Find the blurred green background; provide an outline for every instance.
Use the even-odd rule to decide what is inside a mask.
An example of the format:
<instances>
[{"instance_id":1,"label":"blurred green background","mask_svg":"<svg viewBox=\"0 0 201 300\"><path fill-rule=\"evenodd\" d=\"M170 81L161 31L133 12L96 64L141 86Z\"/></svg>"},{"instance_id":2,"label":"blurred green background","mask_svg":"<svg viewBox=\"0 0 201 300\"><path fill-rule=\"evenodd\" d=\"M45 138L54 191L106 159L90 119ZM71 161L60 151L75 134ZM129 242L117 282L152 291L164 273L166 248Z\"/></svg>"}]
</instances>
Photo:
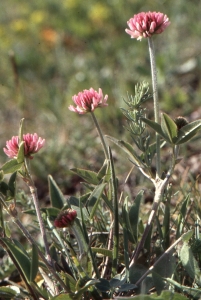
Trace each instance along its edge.
<instances>
[{"instance_id":1,"label":"blurred green background","mask_svg":"<svg viewBox=\"0 0 201 300\"><path fill-rule=\"evenodd\" d=\"M79 189L79 179L68 170L73 167L90 168L97 171L103 162L104 157L90 115L80 116L68 110L68 106L72 103L72 96L80 91L91 87L95 89L102 88L104 94L108 94L108 108L96 110L96 115L105 134L121 138L128 134L124 127L125 119L119 108L125 105L122 99L128 92L133 94L135 83L144 80L150 82L150 70L147 40L137 41L132 39L124 32L127 25L127 20L137 13L143 11L159 11L168 15L171 24L163 34L155 36L155 42L161 110L171 114L173 118L179 115L186 116L191 121L200 117L201 111L200 104L201 88L200 84L201 66L201 41L200 37L201 27L201 1L197 0L186 1L182 0L147 0L143 1L139 0L42 0L7 0L1 1L0 18L0 99L1 106L0 115L1 124L0 131L0 164L8 160L2 149L6 141L18 133L18 127L21 117L26 119L26 132L37 133L46 140L46 145L32 162L35 178L42 196L46 191L47 183L46 175L51 174L66 193L73 193ZM120 171L123 175L128 164L123 154L116 150L115 157L121 167ZM149 102L149 111L153 107Z\"/></svg>"}]
</instances>

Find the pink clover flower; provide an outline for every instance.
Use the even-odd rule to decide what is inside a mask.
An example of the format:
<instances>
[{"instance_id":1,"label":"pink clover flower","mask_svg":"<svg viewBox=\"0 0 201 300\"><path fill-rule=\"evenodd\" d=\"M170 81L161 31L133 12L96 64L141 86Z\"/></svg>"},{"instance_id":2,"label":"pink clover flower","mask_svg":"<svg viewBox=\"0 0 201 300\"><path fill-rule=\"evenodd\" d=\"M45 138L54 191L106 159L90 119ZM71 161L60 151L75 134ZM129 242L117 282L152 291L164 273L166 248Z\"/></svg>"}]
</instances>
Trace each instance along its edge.
<instances>
[{"instance_id":1,"label":"pink clover flower","mask_svg":"<svg viewBox=\"0 0 201 300\"><path fill-rule=\"evenodd\" d=\"M124 30L132 37L130 38L137 38L137 40L141 40L142 38L146 38L150 37L155 34L159 34L163 32L170 24L170 22L167 16L162 13L158 12L142 12L135 15L127 22L129 29Z\"/></svg>"},{"instance_id":2,"label":"pink clover flower","mask_svg":"<svg viewBox=\"0 0 201 300\"><path fill-rule=\"evenodd\" d=\"M24 155L29 158L31 159L34 157L31 155L37 152L43 147L45 143L45 139L43 139L36 134L37 133L31 134L28 133L23 135L24 147ZM17 158L19 147L19 137L17 136L13 136L10 140L6 142L6 147L2 149L8 157L13 158Z\"/></svg>"},{"instance_id":3,"label":"pink clover flower","mask_svg":"<svg viewBox=\"0 0 201 300\"><path fill-rule=\"evenodd\" d=\"M102 90L100 87L98 92L96 91L92 88L88 89L90 90L86 90L86 89L76 95L75 94L72 98L76 106L71 105L69 106L69 110L75 112L79 114L85 114L85 113L94 111L95 109L99 107L103 107L108 105L106 102L108 98L108 95L103 96Z\"/></svg>"}]
</instances>

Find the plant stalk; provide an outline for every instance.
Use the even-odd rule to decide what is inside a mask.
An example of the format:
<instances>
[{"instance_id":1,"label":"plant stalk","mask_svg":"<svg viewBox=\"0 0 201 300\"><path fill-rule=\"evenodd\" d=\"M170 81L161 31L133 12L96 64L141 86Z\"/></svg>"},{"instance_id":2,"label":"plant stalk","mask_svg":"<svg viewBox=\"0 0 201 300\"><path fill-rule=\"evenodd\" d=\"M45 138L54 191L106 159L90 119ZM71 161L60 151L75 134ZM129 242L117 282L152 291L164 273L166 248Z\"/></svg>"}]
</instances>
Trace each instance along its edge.
<instances>
[{"instance_id":1,"label":"plant stalk","mask_svg":"<svg viewBox=\"0 0 201 300\"><path fill-rule=\"evenodd\" d=\"M114 211L113 220L113 252L112 271L112 275L115 276L117 271L118 264L119 244L119 210L118 206L117 187L116 178L113 161L111 150L109 147L110 170L111 168L111 191L113 206Z\"/></svg>"},{"instance_id":2,"label":"plant stalk","mask_svg":"<svg viewBox=\"0 0 201 300\"><path fill-rule=\"evenodd\" d=\"M33 200L36 212L37 217L39 224L42 237L44 244L46 256L49 263L49 264L53 266L52 259L50 253L48 242L47 238L46 231L42 217L40 210L38 197L36 189L30 173L27 159L25 157L25 166L27 174L25 181L27 184L30 190L31 195Z\"/></svg>"},{"instance_id":3,"label":"plant stalk","mask_svg":"<svg viewBox=\"0 0 201 300\"><path fill-rule=\"evenodd\" d=\"M168 183L168 181L164 180L158 179L158 181L156 184L156 188L154 200L151 212L145 229L141 239L131 260L129 267L135 263L136 263L137 260L141 251L144 246L144 244L149 232L152 225L152 222L155 216L158 209L159 204L164 190Z\"/></svg>"},{"instance_id":4,"label":"plant stalk","mask_svg":"<svg viewBox=\"0 0 201 300\"><path fill-rule=\"evenodd\" d=\"M178 153L179 150L177 146L174 146L173 151L172 158L172 162L169 170L166 175L166 176L163 180L159 178L153 179L152 180L155 186L155 194L154 201L152 207L152 208L145 230L133 256L132 255L131 261L129 267L134 264L137 260L140 253L144 245L146 239L150 230L152 223L158 209L161 199L163 196L164 191L168 184L170 177L172 174L176 161Z\"/></svg>"},{"instance_id":5,"label":"plant stalk","mask_svg":"<svg viewBox=\"0 0 201 300\"><path fill-rule=\"evenodd\" d=\"M159 107L158 92L157 77L157 73L155 57L155 52L154 45L152 37L149 37L148 40L149 51L150 57L151 72L152 80L153 95L154 103L154 110L155 122L158 123L159 123ZM160 151L160 137L158 133L156 133L156 178L160 177L161 170Z\"/></svg>"},{"instance_id":6,"label":"plant stalk","mask_svg":"<svg viewBox=\"0 0 201 300\"><path fill-rule=\"evenodd\" d=\"M99 137L100 137L103 148L103 149L105 156L105 157L108 161L109 159L107 148L104 137L101 130L97 120L94 113L91 110L91 115L97 130Z\"/></svg>"}]
</instances>

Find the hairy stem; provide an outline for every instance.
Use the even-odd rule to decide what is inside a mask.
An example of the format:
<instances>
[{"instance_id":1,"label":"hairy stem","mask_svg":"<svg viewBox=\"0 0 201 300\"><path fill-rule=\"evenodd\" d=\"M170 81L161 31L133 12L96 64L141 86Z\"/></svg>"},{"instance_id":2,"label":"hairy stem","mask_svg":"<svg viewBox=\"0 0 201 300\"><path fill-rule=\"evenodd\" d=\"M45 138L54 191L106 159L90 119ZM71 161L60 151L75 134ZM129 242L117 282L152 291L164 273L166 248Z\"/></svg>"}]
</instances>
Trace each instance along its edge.
<instances>
[{"instance_id":1,"label":"hairy stem","mask_svg":"<svg viewBox=\"0 0 201 300\"><path fill-rule=\"evenodd\" d=\"M31 194L34 204L38 221L39 223L41 233L44 244L46 256L49 263L53 266L51 257L48 243L47 238L46 231L43 220L41 215L38 198L37 191L29 171L29 168L27 159L25 159L25 165L27 173L25 180L30 190Z\"/></svg>"},{"instance_id":2,"label":"hairy stem","mask_svg":"<svg viewBox=\"0 0 201 300\"><path fill-rule=\"evenodd\" d=\"M151 212L145 229L142 237L140 241L132 258L129 266L133 265L137 260L142 249L149 232L152 225L152 222L155 216L158 209L159 204L164 190L168 183L168 182L169 181L165 180L158 179L158 181L156 184L156 188L154 200Z\"/></svg>"},{"instance_id":3,"label":"hairy stem","mask_svg":"<svg viewBox=\"0 0 201 300\"><path fill-rule=\"evenodd\" d=\"M108 161L109 158L107 148L104 137L103 136L102 132L99 125L94 113L91 111L91 115L95 125L98 133L101 140L101 142L103 147L104 155L105 153L105 157Z\"/></svg>"},{"instance_id":4,"label":"hairy stem","mask_svg":"<svg viewBox=\"0 0 201 300\"><path fill-rule=\"evenodd\" d=\"M157 75L157 71L156 67L155 54L154 45L152 37L149 37L148 40L149 49L150 59L151 68L152 84L153 92L154 106L154 110L155 122L158 123L159 123L159 105L158 94ZM160 154L160 137L158 133L156 133L156 175L160 178L161 169Z\"/></svg>"},{"instance_id":5,"label":"hairy stem","mask_svg":"<svg viewBox=\"0 0 201 300\"><path fill-rule=\"evenodd\" d=\"M165 188L167 187L171 175L172 175L175 165L177 157L179 150L177 146L174 146L173 149L172 160L170 168L166 175L166 176L163 180L157 177L154 181L152 178L152 182L154 183L155 187L155 194L154 201L152 207L152 208L145 230L139 243L131 259L130 266L134 264L138 258L141 251L144 245L146 239L151 228L152 223L158 209L158 207L163 196Z\"/></svg>"}]
</instances>

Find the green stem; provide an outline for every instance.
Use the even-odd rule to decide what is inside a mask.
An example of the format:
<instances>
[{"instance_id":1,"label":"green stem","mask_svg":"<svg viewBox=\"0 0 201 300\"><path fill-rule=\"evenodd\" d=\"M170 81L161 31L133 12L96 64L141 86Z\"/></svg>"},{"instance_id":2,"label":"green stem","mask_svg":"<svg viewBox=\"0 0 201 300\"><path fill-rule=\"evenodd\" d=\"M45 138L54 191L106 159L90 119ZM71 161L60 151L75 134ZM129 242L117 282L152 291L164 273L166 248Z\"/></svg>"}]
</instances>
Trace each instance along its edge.
<instances>
[{"instance_id":1,"label":"green stem","mask_svg":"<svg viewBox=\"0 0 201 300\"><path fill-rule=\"evenodd\" d=\"M111 173L111 190L113 205L114 212L113 221L113 251L112 270L112 275L115 276L117 272L118 263L119 245L119 216L118 205L117 186L116 179L113 161L111 150L109 147L109 154Z\"/></svg>"},{"instance_id":2,"label":"green stem","mask_svg":"<svg viewBox=\"0 0 201 300\"><path fill-rule=\"evenodd\" d=\"M155 122L158 123L159 123L159 105L158 94L157 75L157 71L156 67L155 54L154 45L152 37L149 37L148 40L149 49L150 59L151 68L152 84L153 92L154 106L154 110ZM158 133L156 133L156 175L160 178L161 167L160 156L160 137Z\"/></svg>"},{"instance_id":3,"label":"green stem","mask_svg":"<svg viewBox=\"0 0 201 300\"><path fill-rule=\"evenodd\" d=\"M25 179L26 182L30 190L31 194L34 204L38 221L39 223L41 233L44 244L46 256L49 263L53 266L52 259L50 253L48 242L47 238L46 231L43 220L41 215L38 198L37 191L36 189L30 173L29 168L28 162L26 158L25 159L25 166L27 175Z\"/></svg>"},{"instance_id":4,"label":"green stem","mask_svg":"<svg viewBox=\"0 0 201 300\"><path fill-rule=\"evenodd\" d=\"M141 239L139 243L131 260L129 267L134 264L135 264L138 258L140 253L143 248L147 237L152 225L152 222L155 216L158 209L159 204L163 194L163 192L168 183L168 179L166 177L164 180L158 179L158 180L155 184L156 191L155 192L154 202L153 203L151 212L149 216L147 224Z\"/></svg>"},{"instance_id":5,"label":"green stem","mask_svg":"<svg viewBox=\"0 0 201 300\"><path fill-rule=\"evenodd\" d=\"M172 175L175 165L179 149L176 145L173 149L173 151L172 160L170 168L167 173L166 176L163 180L159 178L157 178L151 181L155 184L155 194L151 212L150 213L147 224L141 239L136 249L136 250L131 259L130 266L134 264L136 262L141 251L144 246L145 241L151 228L153 220L155 216L158 209L158 207L163 196L164 191L168 184L171 175Z\"/></svg>"},{"instance_id":6,"label":"green stem","mask_svg":"<svg viewBox=\"0 0 201 300\"><path fill-rule=\"evenodd\" d=\"M103 150L105 155L105 157L108 161L109 158L106 144L101 130L97 120L94 113L91 111L91 115L95 125L98 133L101 140L102 146L103 146Z\"/></svg>"}]
</instances>

